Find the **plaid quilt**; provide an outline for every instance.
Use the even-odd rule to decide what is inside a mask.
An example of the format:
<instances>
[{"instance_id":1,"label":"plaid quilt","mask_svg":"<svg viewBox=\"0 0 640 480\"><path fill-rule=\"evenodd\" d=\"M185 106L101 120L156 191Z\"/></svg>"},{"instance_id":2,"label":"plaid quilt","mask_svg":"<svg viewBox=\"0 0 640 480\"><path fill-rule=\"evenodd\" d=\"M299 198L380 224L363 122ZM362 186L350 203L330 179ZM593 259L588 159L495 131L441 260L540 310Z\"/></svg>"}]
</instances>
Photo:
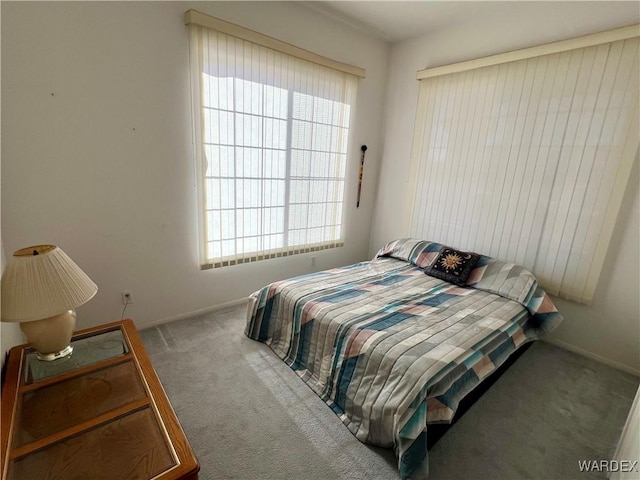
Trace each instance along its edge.
<instances>
[{"instance_id":1,"label":"plaid quilt","mask_svg":"<svg viewBox=\"0 0 640 480\"><path fill-rule=\"evenodd\" d=\"M482 256L469 276L466 285L458 286L426 275L423 268L431 263L443 245L412 239L400 239L388 244L370 261L272 283L250 296L245 334L251 338L265 343L298 374L303 381L336 413L348 429L362 442L395 449L401 479L427 478L428 474L426 439L428 423L449 422L455 413L459 401L483 379L501 365L512 352L524 343L535 339L555 328L562 318L530 272L518 266Z\"/></svg>"}]
</instances>

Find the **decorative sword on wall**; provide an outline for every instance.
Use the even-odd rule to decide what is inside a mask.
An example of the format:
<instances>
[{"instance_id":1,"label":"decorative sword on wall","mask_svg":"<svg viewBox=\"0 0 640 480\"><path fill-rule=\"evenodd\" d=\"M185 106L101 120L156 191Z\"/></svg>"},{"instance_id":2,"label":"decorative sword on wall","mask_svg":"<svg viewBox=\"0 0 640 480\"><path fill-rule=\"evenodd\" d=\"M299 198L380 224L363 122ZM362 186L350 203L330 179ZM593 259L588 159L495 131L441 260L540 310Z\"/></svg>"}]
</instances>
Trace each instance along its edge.
<instances>
[{"instance_id":1,"label":"decorative sword on wall","mask_svg":"<svg viewBox=\"0 0 640 480\"><path fill-rule=\"evenodd\" d=\"M367 149L367 145L362 145L361 148L361 156L360 165L359 180L357 198L357 208L359 208L361 193L362 182L364 167L365 157L365 153Z\"/></svg>"}]
</instances>

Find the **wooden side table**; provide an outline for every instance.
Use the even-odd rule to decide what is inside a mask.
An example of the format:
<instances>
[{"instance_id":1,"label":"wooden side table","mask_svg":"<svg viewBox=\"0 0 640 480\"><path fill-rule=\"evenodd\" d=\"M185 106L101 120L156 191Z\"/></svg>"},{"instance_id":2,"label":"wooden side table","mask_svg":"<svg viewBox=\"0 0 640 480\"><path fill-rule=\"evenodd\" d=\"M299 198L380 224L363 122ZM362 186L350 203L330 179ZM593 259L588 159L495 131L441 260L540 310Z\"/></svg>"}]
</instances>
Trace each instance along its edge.
<instances>
[{"instance_id":1,"label":"wooden side table","mask_svg":"<svg viewBox=\"0 0 640 480\"><path fill-rule=\"evenodd\" d=\"M132 321L125 320L77 332L72 339L74 350L71 356L50 362L38 361L35 351L27 344L10 349L1 397L1 480L36 479L163 479L197 479L199 465L169 402Z\"/></svg>"}]
</instances>

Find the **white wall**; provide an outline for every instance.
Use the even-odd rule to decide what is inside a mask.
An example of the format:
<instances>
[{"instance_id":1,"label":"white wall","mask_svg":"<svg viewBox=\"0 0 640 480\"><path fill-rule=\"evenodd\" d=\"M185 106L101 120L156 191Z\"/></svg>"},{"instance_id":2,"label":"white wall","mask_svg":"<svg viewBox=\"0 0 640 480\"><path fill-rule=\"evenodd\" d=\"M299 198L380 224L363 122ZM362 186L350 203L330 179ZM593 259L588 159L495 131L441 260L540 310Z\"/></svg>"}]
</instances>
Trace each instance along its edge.
<instances>
[{"instance_id":1,"label":"white wall","mask_svg":"<svg viewBox=\"0 0 640 480\"><path fill-rule=\"evenodd\" d=\"M385 242L404 235L403 226L406 185L408 181L411 148L419 85L415 78L416 72L422 68L448 64L640 22L640 12L636 2L557 2L504 2L503 15L479 16L469 23L458 23L423 36L392 45L391 51L386 106L384 147L369 254L373 254ZM622 208L607 259L607 268L600 279L598 296L590 307L558 300L558 306L566 320L549 338L575 350L591 355L640 374L639 324L640 320L638 268L639 262L638 185L636 165Z\"/></svg>"},{"instance_id":2,"label":"white wall","mask_svg":"<svg viewBox=\"0 0 640 480\"><path fill-rule=\"evenodd\" d=\"M375 183L381 152L381 125L389 46L295 2L211 2L198 4L186 2L112 2L60 3L2 2L2 214L3 240L7 254L23 246L44 242L60 245L100 287L96 297L78 310L78 329L121 318L121 290L133 290L134 302L125 313L140 327L244 297L271 281L311 271L310 254L206 271L198 267L197 222L189 110L188 37L182 14L192 7L332 58L367 68L367 78L360 81L348 169L345 247L316 253L318 270L363 260L367 258ZM355 209L360 144L369 145L361 208Z\"/></svg>"},{"instance_id":3,"label":"white wall","mask_svg":"<svg viewBox=\"0 0 640 480\"><path fill-rule=\"evenodd\" d=\"M4 366L6 351L12 346L23 343L23 336L18 324L12 323L0 323L0 366ZM0 275L4 270L6 263L6 256L3 242L2 241L2 229L0 225ZM1 192L2 179L1 170L1 154L0 157L0 206L2 197ZM0 109L2 97L0 95ZM0 13L0 22L1 20L1 11ZM0 65L0 73L1 71L1 63Z\"/></svg>"}]
</instances>

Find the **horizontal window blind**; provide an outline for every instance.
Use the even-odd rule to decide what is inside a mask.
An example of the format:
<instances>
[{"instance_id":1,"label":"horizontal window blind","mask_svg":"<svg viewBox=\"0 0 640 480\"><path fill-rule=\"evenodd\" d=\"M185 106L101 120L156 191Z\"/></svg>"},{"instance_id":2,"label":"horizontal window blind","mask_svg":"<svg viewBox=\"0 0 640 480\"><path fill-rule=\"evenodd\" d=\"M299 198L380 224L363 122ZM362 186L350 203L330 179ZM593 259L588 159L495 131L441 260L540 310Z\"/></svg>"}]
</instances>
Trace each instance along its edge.
<instances>
[{"instance_id":1,"label":"horizontal window blind","mask_svg":"<svg viewBox=\"0 0 640 480\"><path fill-rule=\"evenodd\" d=\"M203 267L217 267L341 246L343 242L343 213L349 127L357 83L355 76L204 27L191 24L190 29L193 104L201 197Z\"/></svg>"},{"instance_id":2,"label":"horizontal window blind","mask_svg":"<svg viewBox=\"0 0 640 480\"><path fill-rule=\"evenodd\" d=\"M409 234L521 264L533 271L549 293L587 304L593 298L631 167L638 150L638 37L428 78L421 80L412 159Z\"/></svg>"}]
</instances>

